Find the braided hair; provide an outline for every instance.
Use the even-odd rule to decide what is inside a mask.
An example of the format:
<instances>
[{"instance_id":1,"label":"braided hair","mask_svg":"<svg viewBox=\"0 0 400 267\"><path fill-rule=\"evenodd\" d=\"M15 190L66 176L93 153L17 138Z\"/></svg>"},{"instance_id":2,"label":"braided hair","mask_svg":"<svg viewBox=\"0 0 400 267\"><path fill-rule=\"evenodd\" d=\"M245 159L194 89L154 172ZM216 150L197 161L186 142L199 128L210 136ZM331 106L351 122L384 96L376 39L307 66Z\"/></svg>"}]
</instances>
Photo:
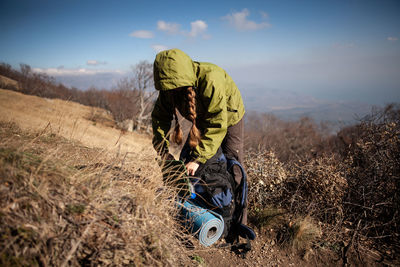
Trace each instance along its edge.
<instances>
[{"instance_id":1,"label":"braided hair","mask_svg":"<svg viewBox=\"0 0 400 267\"><path fill-rule=\"evenodd\" d=\"M192 125L189 136L189 144L191 148L195 148L200 142L201 138L201 134L196 125L196 120L197 116L196 109L196 95L195 91L192 87L188 87L187 90L187 95L189 107L189 118L192 123Z\"/></svg>"},{"instance_id":2,"label":"braided hair","mask_svg":"<svg viewBox=\"0 0 400 267\"><path fill-rule=\"evenodd\" d=\"M197 116L196 109L196 95L195 90L191 87L187 87L186 90L186 97L188 101L189 120L192 122L192 126L189 135L189 144L190 148L194 148L200 143L201 137L200 131L198 129L196 125L196 120ZM183 135L178 119L177 113L177 109L175 103L174 104L173 102L174 106L175 126L173 134L172 140L179 145L180 144L182 143Z\"/></svg>"}]
</instances>

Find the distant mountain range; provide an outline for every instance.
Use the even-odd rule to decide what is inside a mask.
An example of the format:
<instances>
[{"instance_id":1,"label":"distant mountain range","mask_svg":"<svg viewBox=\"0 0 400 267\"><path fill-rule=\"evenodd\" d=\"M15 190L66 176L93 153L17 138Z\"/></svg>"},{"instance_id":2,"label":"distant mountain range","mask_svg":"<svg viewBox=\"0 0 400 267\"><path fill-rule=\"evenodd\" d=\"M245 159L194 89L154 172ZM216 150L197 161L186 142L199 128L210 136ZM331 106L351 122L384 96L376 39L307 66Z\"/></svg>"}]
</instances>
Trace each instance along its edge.
<instances>
[{"instance_id":1,"label":"distant mountain range","mask_svg":"<svg viewBox=\"0 0 400 267\"><path fill-rule=\"evenodd\" d=\"M247 110L260 112L271 113L282 119L289 120L296 120L302 117L306 116L311 118L318 122L321 121L325 121L343 126L357 122L358 120L371 112L372 105L364 103L345 101L334 101L320 100L313 97L293 92L270 89L251 89L249 90L243 90L242 94Z\"/></svg>"}]
</instances>

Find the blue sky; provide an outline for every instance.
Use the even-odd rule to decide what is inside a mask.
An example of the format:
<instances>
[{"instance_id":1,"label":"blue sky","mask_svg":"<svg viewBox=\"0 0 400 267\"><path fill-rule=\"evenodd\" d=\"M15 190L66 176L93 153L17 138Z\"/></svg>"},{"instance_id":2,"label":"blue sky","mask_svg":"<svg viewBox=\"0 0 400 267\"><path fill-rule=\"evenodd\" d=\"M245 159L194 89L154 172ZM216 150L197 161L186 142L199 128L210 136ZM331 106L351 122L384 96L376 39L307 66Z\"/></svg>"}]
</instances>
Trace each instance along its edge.
<instances>
[{"instance_id":1,"label":"blue sky","mask_svg":"<svg viewBox=\"0 0 400 267\"><path fill-rule=\"evenodd\" d=\"M45 71L53 76L85 77L106 74L110 77L119 77L129 71L131 66L142 60L153 61L158 50L177 47L189 54L193 60L212 62L226 69L242 90L259 94L264 90L287 91L320 99L339 101L356 101L374 104L381 104L393 101L400 102L400 1L395 0L301 1L272 0L256 1L100 1L44 1L0 0L0 27L2 39L0 43L0 60L17 68L21 62L28 64L38 71Z\"/></svg>"}]
</instances>

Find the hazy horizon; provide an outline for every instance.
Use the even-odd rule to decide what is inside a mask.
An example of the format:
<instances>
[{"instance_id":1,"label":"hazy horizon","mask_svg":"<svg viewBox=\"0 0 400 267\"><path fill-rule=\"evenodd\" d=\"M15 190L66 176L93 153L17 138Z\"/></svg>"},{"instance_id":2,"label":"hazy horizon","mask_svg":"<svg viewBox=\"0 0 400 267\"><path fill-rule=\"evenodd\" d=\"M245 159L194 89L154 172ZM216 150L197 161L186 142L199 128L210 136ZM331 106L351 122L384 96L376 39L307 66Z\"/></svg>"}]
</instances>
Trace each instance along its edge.
<instances>
[{"instance_id":1,"label":"hazy horizon","mask_svg":"<svg viewBox=\"0 0 400 267\"><path fill-rule=\"evenodd\" d=\"M143 60L152 62L157 52L165 49L177 47L186 52L193 60L211 62L224 68L233 78L245 96L260 95L273 91L283 95L298 95L300 102L303 98L331 102L356 102L372 105L383 105L390 102L400 102L400 2L395 0L381 1L315 1L246 1L202 1L202 5L180 1L154 1L150 4L139 1L120 1L116 3L105 1L17 1L5 0L0 2L0 20L3 36L0 46L0 61L10 64L16 69L21 62L30 65L35 71L44 72L70 86L86 89L92 85L100 89L115 86L118 80L129 73L131 67Z\"/></svg>"}]
</instances>

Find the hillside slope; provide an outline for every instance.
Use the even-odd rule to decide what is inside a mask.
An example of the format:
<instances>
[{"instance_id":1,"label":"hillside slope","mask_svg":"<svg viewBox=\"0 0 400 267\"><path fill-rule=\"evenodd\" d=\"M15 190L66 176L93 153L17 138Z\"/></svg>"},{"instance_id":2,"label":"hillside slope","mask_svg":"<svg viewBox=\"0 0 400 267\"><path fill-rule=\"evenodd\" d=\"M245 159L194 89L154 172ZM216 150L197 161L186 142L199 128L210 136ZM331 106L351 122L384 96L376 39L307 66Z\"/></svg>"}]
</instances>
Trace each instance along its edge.
<instances>
[{"instance_id":1,"label":"hillside slope","mask_svg":"<svg viewBox=\"0 0 400 267\"><path fill-rule=\"evenodd\" d=\"M9 78L2 75L0 75L0 88L13 88L18 90L19 89L19 85L17 81L14 80Z\"/></svg>"},{"instance_id":2,"label":"hillside slope","mask_svg":"<svg viewBox=\"0 0 400 267\"><path fill-rule=\"evenodd\" d=\"M132 151L139 151L143 149L151 148L151 141L148 136L131 133L125 133L121 135L121 131L115 128L110 127L112 119L105 111L100 109L86 106L73 102L69 102L56 99L47 99L34 96L25 95L14 91L0 89L0 120L5 121L12 121L18 124L24 130L36 130L40 131L48 128L54 133L69 139L75 140L81 142L86 146L107 149L119 149L123 152ZM102 121L107 121L108 125L95 122L100 119Z\"/></svg>"},{"instance_id":3,"label":"hillside slope","mask_svg":"<svg viewBox=\"0 0 400 267\"><path fill-rule=\"evenodd\" d=\"M163 265L190 264L190 258L182 250L176 235L177 226L170 214L174 213L174 205L171 205L171 190L162 186L159 169L154 160L155 156L149 137L132 133L121 134L119 130L88 119L101 118L109 124L104 111L96 110L78 104L23 95L15 92L0 90L0 225L0 266L81 266L90 264L106 266L137 265Z\"/></svg>"},{"instance_id":4,"label":"hillside slope","mask_svg":"<svg viewBox=\"0 0 400 267\"><path fill-rule=\"evenodd\" d=\"M79 265L103 265L198 266L294 266L337 265L342 259L334 259L327 250L322 249L317 253L310 249L305 255L297 255L290 250L279 246L268 234L269 229L260 230L252 249L244 260L227 249L201 247L197 240L185 234L173 218L174 206L171 202L174 193L171 189L163 187L149 136L132 133L123 133L113 127L112 120L105 111L71 102L45 99L0 89L0 196L1 250L0 265L52 265L56 266Z\"/></svg>"},{"instance_id":5,"label":"hillside slope","mask_svg":"<svg viewBox=\"0 0 400 267\"><path fill-rule=\"evenodd\" d=\"M107 125L93 121L94 117L106 121L108 115L103 111L71 102L45 99L0 89L0 158L1 188L0 192L1 206L2 239L0 243L3 264L25 265L30 264L84 265L90 263L105 265L185 265L203 265L242 266L271 266L290 262L285 253L273 249L266 240L258 239L247 259L242 259L226 249L204 248L196 240L182 232L170 214L174 213L169 190L160 192L160 179L158 167L154 160L155 154L148 136L132 133L123 133L112 127L108 121ZM193 244L188 248L184 245L188 242Z\"/></svg>"}]
</instances>

